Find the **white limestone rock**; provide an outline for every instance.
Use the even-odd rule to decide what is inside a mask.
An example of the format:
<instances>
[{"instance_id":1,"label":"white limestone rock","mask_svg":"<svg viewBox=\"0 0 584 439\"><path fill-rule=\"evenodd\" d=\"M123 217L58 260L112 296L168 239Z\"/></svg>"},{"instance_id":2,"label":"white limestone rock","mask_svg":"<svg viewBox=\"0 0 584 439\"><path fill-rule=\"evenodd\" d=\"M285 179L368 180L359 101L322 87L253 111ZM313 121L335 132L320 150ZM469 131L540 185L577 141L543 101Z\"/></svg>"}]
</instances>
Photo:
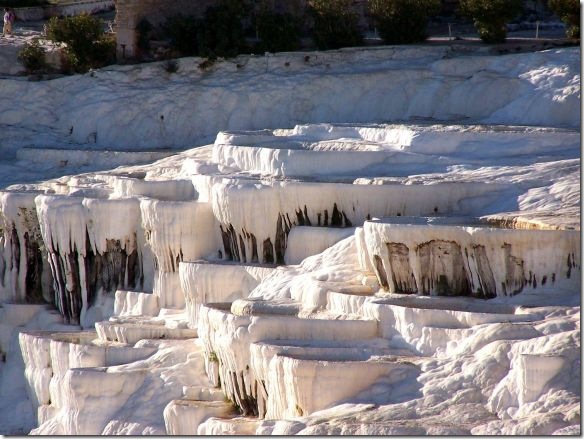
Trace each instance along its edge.
<instances>
[{"instance_id":1,"label":"white limestone rock","mask_svg":"<svg viewBox=\"0 0 584 439\"><path fill-rule=\"evenodd\" d=\"M180 262L179 267L180 284L186 303L186 310L189 317L189 323L191 327L197 327L199 306L206 303L229 302L241 298L247 297L254 288L267 276L272 272L275 268L251 265L217 264L202 262Z\"/></svg>"}]
</instances>

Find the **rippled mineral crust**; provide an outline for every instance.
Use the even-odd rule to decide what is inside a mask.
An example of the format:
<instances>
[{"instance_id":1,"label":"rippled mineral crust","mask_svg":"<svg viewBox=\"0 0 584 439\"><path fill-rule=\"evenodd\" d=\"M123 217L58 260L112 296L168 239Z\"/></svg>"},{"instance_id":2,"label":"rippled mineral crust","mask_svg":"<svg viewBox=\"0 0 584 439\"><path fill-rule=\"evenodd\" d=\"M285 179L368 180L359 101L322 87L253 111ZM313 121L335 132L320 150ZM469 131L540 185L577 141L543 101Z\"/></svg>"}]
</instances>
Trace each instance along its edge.
<instances>
[{"instance_id":1,"label":"rippled mineral crust","mask_svg":"<svg viewBox=\"0 0 584 439\"><path fill-rule=\"evenodd\" d=\"M580 330L581 272L580 227L580 52L576 47L494 57L476 45L386 47L250 57L217 61L211 72L201 73L196 58L180 58L177 74L162 74L160 63L108 67L85 75L33 82L14 77L0 78L0 125L2 132L0 171L0 434L70 435L215 434L525 435L580 434L581 363Z\"/></svg>"}]
</instances>

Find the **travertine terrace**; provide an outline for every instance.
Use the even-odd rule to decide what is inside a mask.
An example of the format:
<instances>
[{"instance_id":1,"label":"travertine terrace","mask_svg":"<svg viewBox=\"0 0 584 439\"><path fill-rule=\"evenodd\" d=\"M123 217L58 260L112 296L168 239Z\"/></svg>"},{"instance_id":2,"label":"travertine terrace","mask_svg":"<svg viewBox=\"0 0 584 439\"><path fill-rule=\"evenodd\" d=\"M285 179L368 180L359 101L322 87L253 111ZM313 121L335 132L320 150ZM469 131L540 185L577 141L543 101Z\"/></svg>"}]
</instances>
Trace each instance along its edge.
<instances>
[{"instance_id":1,"label":"travertine terrace","mask_svg":"<svg viewBox=\"0 0 584 439\"><path fill-rule=\"evenodd\" d=\"M580 434L580 125L579 50L571 49L493 57L475 48L464 54L441 48L409 47L241 58L239 69L220 61L210 73L196 73L196 59L182 59L180 72L171 78L156 65L113 67L78 77L33 84L9 78L0 96L22 94L18 112L0 105L0 119L6 128L6 162L0 166L0 175L11 184L0 192L0 326L0 398L2 433L63 434L414 434ZM67 151L90 151L100 160L67 163ZM33 101L44 96L63 103L59 115ZM136 164L136 156L145 151L169 155L153 163ZM46 130L36 136L24 115L28 110ZM76 101L66 99L60 85L80 91ZM36 170L25 166L33 160L46 162ZM172 156L165 146L184 149ZM114 147L125 150L126 156L115 156ZM106 170L107 157L118 167Z\"/></svg>"}]
</instances>

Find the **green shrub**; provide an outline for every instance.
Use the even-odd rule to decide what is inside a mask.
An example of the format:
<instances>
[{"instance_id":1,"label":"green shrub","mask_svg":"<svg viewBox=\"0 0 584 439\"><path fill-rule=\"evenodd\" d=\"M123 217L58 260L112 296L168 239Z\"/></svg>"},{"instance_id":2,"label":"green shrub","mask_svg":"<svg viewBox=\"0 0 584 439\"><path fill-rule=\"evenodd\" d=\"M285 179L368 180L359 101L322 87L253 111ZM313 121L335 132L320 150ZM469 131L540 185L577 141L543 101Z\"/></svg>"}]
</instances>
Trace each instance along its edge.
<instances>
[{"instance_id":1,"label":"green shrub","mask_svg":"<svg viewBox=\"0 0 584 439\"><path fill-rule=\"evenodd\" d=\"M179 69L179 65L177 60L175 59L168 59L166 60L165 60L162 66L165 71L170 74L175 73L177 73Z\"/></svg>"},{"instance_id":2,"label":"green shrub","mask_svg":"<svg viewBox=\"0 0 584 439\"><path fill-rule=\"evenodd\" d=\"M153 27L149 20L143 18L136 26L135 30L137 31L137 47L143 52L147 52L150 48L150 40L151 34Z\"/></svg>"},{"instance_id":3,"label":"green shrub","mask_svg":"<svg viewBox=\"0 0 584 439\"><path fill-rule=\"evenodd\" d=\"M579 0L549 0L549 8L567 25L566 32L566 36L570 38L580 38L580 5Z\"/></svg>"},{"instance_id":4,"label":"green shrub","mask_svg":"<svg viewBox=\"0 0 584 439\"><path fill-rule=\"evenodd\" d=\"M170 40L171 47L182 56L200 56L215 59L219 57L234 57L246 49L245 39L242 22L247 10L242 0L223 0L216 6L207 8L202 19L191 16L177 15L168 19L163 26L163 32Z\"/></svg>"},{"instance_id":5,"label":"green shrub","mask_svg":"<svg viewBox=\"0 0 584 439\"><path fill-rule=\"evenodd\" d=\"M18 61L22 63L29 74L41 72L47 69L47 65L45 59L45 49L40 44L38 39L34 39L31 43L26 43L17 55Z\"/></svg>"},{"instance_id":6,"label":"green shrub","mask_svg":"<svg viewBox=\"0 0 584 439\"><path fill-rule=\"evenodd\" d=\"M351 10L352 0L311 0L308 10L314 21L313 39L317 47L324 50L352 46L357 46L362 45L363 39L358 26L358 15Z\"/></svg>"},{"instance_id":7,"label":"green shrub","mask_svg":"<svg viewBox=\"0 0 584 439\"><path fill-rule=\"evenodd\" d=\"M506 37L506 24L520 14L522 10L522 0L460 0L460 10L463 15L473 20L476 29L481 39L486 43L501 43L505 41Z\"/></svg>"},{"instance_id":8,"label":"green shrub","mask_svg":"<svg viewBox=\"0 0 584 439\"><path fill-rule=\"evenodd\" d=\"M298 50L300 47L300 19L290 14L278 14L266 9L265 9L255 16L255 24L260 41L256 48L256 52L277 52Z\"/></svg>"},{"instance_id":9,"label":"green shrub","mask_svg":"<svg viewBox=\"0 0 584 439\"><path fill-rule=\"evenodd\" d=\"M112 37L104 34L102 21L83 13L82 15L60 19L54 17L49 20L47 27L47 35L49 39L66 44L66 62L74 72L85 72L91 68L96 68L101 67L110 63L115 59L115 41L112 41Z\"/></svg>"},{"instance_id":10,"label":"green shrub","mask_svg":"<svg viewBox=\"0 0 584 439\"><path fill-rule=\"evenodd\" d=\"M99 66L114 64L116 61L116 40L115 35L111 34L104 34L101 38L95 41L93 48L93 57L97 64L96 64L91 67L101 67Z\"/></svg>"},{"instance_id":11,"label":"green shrub","mask_svg":"<svg viewBox=\"0 0 584 439\"><path fill-rule=\"evenodd\" d=\"M244 52L247 48L242 21L246 16L248 12L248 6L241 0L222 0L217 6L207 8L203 19L200 24L197 36L197 51L199 56L215 59L218 57L233 57Z\"/></svg>"},{"instance_id":12,"label":"green shrub","mask_svg":"<svg viewBox=\"0 0 584 439\"><path fill-rule=\"evenodd\" d=\"M385 43L390 44L413 43L422 41L427 38L426 29L428 16L433 15L438 13L440 9L440 0L370 0L369 4L370 10L380 34Z\"/></svg>"},{"instance_id":13,"label":"green shrub","mask_svg":"<svg viewBox=\"0 0 584 439\"><path fill-rule=\"evenodd\" d=\"M192 56L198 54L198 48L197 41L200 25L201 27L200 21L194 17L190 16L176 15L167 19L163 26L163 31L170 40L170 46L182 56Z\"/></svg>"}]
</instances>

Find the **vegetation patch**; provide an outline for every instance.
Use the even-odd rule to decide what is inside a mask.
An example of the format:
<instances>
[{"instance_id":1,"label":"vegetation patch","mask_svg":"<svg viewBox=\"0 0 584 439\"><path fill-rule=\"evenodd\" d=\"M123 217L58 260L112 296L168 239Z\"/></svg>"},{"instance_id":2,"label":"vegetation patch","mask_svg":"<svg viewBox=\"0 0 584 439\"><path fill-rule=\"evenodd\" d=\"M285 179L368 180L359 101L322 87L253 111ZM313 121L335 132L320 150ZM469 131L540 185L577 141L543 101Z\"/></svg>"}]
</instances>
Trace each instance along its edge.
<instances>
[{"instance_id":1,"label":"vegetation patch","mask_svg":"<svg viewBox=\"0 0 584 439\"><path fill-rule=\"evenodd\" d=\"M83 73L92 68L98 68L115 62L115 50L116 44L114 36L104 34L102 20L83 13L82 15L62 18L52 17L47 24L47 37L53 41L66 44L64 68L65 72Z\"/></svg>"},{"instance_id":2,"label":"vegetation patch","mask_svg":"<svg viewBox=\"0 0 584 439\"><path fill-rule=\"evenodd\" d=\"M481 40L486 43L493 44L505 42L507 33L506 26L507 23L518 16L522 11L522 0L460 0L460 10L462 15L472 20Z\"/></svg>"},{"instance_id":3,"label":"vegetation patch","mask_svg":"<svg viewBox=\"0 0 584 439\"><path fill-rule=\"evenodd\" d=\"M381 37L386 44L397 44L421 42L427 38L426 29L429 16L437 14L440 9L440 0L370 0L369 6L377 28Z\"/></svg>"},{"instance_id":4,"label":"vegetation patch","mask_svg":"<svg viewBox=\"0 0 584 439\"><path fill-rule=\"evenodd\" d=\"M47 70L47 64L45 58L46 51L40 44L38 38L29 43L25 43L24 47L19 52L17 57L19 62L21 62L25 68L27 73L30 74L40 73Z\"/></svg>"},{"instance_id":5,"label":"vegetation patch","mask_svg":"<svg viewBox=\"0 0 584 439\"><path fill-rule=\"evenodd\" d=\"M549 0L549 7L566 25L566 36L569 38L580 38L580 4L579 0Z\"/></svg>"},{"instance_id":6,"label":"vegetation patch","mask_svg":"<svg viewBox=\"0 0 584 439\"><path fill-rule=\"evenodd\" d=\"M299 18L291 14L277 14L266 8L259 12L254 18L255 27L257 31L260 42L256 45L256 51L260 53L265 52L272 52L294 51L300 49L300 37L301 23Z\"/></svg>"},{"instance_id":7,"label":"vegetation patch","mask_svg":"<svg viewBox=\"0 0 584 439\"><path fill-rule=\"evenodd\" d=\"M363 39L358 24L358 16L351 8L352 0L312 0L308 9L309 13L312 18L314 23L313 38L318 49L326 50L352 46L359 46L363 44Z\"/></svg>"}]
</instances>

